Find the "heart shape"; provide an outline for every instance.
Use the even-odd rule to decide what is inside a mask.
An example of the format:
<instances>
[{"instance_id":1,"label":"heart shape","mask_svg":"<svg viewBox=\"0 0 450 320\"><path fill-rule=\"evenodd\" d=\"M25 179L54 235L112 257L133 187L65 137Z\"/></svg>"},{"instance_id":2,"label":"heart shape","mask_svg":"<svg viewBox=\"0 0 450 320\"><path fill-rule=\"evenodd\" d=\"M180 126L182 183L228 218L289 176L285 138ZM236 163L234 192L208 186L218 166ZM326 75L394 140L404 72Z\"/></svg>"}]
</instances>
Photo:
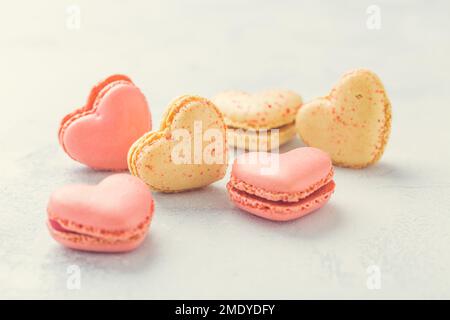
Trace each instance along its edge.
<instances>
[{"instance_id":1,"label":"heart shape","mask_svg":"<svg viewBox=\"0 0 450 320\"><path fill-rule=\"evenodd\" d=\"M251 129L259 129L264 128L269 129L274 128L278 128L295 121L295 116L298 109L302 103L301 97L293 91L285 90L276 90L274 89L252 94L240 91L228 91L217 95L213 100L223 114L225 119L225 123L228 127Z\"/></svg>"},{"instance_id":2,"label":"heart shape","mask_svg":"<svg viewBox=\"0 0 450 320\"><path fill-rule=\"evenodd\" d=\"M276 189L276 193L303 193L302 198L308 195L312 190L310 187L316 184L324 184L330 181L333 174L333 169L329 157L322 151L317 149L306 147L294 149L285 153L246 153L239 157L233 166L233 175L239 179L244 181L250 185L267 190L271 190ZM270 198L273 200L282 200L280 199Z\"/></svg>"},{"instance_id":3,"label":"heart shape","mask_svg":"<svg viewBox=\"0 0 450 320\"><path fill-rule=\"evenodd\" d=\"M302 103L301 97L293 91L272 89L253 94L240 91L228 91L220 93L212 99L224 116L224 120L227 127L228 141L229 145L248 150L258 151L264 151L276 148L290 140L295 136L295 116ZM277 129L276 136L271 129Z\"/></svg>"},{"instance_id":4,"label":"heart shape","mask_svg":"<svg viewBox=\"0 0 450 320\"><path fill-rule=\"evenodd\" d=\"M391 125L391 105L382 83L376 74L368 70L358 69L344 75L328 96L316 99L302 106L298 112L296 119L297 132L306 144L326 151L332 159L335 165L354 168L362 168L377 162L382 156L389 137Z\"/></svg>"},{"instance_id":5,"label":"heart shape","mask_svg":"<svg viewBox=\"0 0 450 320\"><path fill-rule=\"evenodd\" d=\"M151 115L145 97L141 92L131 81L128 77L121 75L114 75L103 81L93 88L85 106L68 115L63 119L59 132L59 141L65 152L73 159L95 169L112 170L120 170L127 169L127 154L130 147L136 139L151 129Z\"/></svg>"},{"instance_id":6,"label":"heart shape","mask_svg":"<svg viewBox=\"0 0 450 320\"><path fill-rule=\"evenodd\" d=\"M298 148L282 154L275 153L253 152L244 154L235 159L232 170L230 181L227 186L230 198L239 208L251 213L271 220L284 221L295 219L303 216L321 207L327 202L334 190L333 171L330 157L324 152L318 149L306 147L307 148Z\"/></svg>"},{"instance_id":7,"label":"heart shape","mask_svg":"<svg viewBox=\"0 0 450 320\"><path fill-rule=\"evenodd\" d=\"M159 131L147 133L134 143L129 152L128 159L130 172L144 181L153 190L165 192L178 192L203 187L223 178L226 172L227 162L226 130L222 115L213 103L202 97L186 95L174 100L167 109Z\"/></svg>"},{"instance_id":8,"label":"heart shape","mask_svg":"<svg viewBox=\"0 0 450 320\"><path fill-rule=\"evenodd\" d=\"M151 221L154 207L151 193L143 182L129 174L115 174L105 179L97 185L76 185L66 186L53 193L49 201L47 210L48 214L48 225L51 235L59 242L68 247L81 250L114 252L131 250L138 246L144 239Z\"/></svg>"}]
</instances>

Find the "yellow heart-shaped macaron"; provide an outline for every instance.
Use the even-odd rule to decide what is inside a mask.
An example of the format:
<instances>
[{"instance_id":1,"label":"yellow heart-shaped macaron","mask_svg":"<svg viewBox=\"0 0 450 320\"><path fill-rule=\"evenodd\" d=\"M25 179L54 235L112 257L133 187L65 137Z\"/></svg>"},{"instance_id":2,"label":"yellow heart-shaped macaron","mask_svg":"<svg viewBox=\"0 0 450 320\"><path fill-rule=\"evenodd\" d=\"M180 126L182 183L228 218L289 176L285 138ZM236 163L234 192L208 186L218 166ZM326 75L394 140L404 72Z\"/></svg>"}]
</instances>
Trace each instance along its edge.
<instances>
[{"instance_id":1,"label":"yellow heart-shaped macaron","mask_svg":"<svg viewBox=\"0 0 450 320\"><path fill-rule=\"evenodd\" d=\"M159 131L147 133L134 143L128 154L128 165L131 173L140 178L153 190L164 192L178 192L203 187L223 178L226 172L227 164L226 130L222 115L212 102L202 97L185 95L176 99L168 106Z\"/></svg>"},{"instance_id":2,"label":"yellow heart-shaped macaron","mask_svg":"<svg viewBox=\"0 0 450 320\"><path fill-rule=\"evenodd\" d=\"M272 89L252 94L240 91L228 91L217 94L212 100L222 113L227 127L229 145L235 147L255 151L267 151L276 148L292 139L295 135L295 116L302 103L302 98L296 93L290 90Z\"/></svg>"},{"instance_id":3,"label":"yellow heart-shaped macaron","mask_svg":"<svg viewBox=\"0 0 450 320\"><path fill-rule=\"evenodd\" d=\"M302 106L297 113L296 122L297 133L307 145L324 150L330 155L335 165L354 168L363 168L376 162L381 158L390 134L391 122L391 104L379 77L371 71L363 69L358 69L344 75L331 91L328 96L316 99Z\"/></svg>"}]
</instances>

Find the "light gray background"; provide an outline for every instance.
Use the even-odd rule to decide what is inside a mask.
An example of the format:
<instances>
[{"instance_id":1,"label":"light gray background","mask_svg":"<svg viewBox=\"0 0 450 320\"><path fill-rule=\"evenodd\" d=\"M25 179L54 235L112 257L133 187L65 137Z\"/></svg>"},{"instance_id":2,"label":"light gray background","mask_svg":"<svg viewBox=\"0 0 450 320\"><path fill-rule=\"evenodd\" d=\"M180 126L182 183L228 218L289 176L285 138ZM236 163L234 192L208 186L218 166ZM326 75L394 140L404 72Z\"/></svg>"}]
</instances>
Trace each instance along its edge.
<instances>
[{"instance_id":1,"label":"light gray background","mask_svg":"<svg viewBox=\"0 0 450 320\"><path fill-rule=\"evenodd\" d=\"M450 298L450 204L449 55L449 1L279 1L56 1L10 1L2 3L0 14L0 70L1 74L0 159L0 298L391 298ZM224 187L228 178L202 190L174 195L154 194L156 210L149 237L139 249L129 254L115 255L82 253L62 248L50 238L45 226L47 200L52 190L69 183L96 183L109 174L92 171L70 160L58 146L56 134L61 117L83 104L92 85L106 76L118 72L128 74L148 97L156 128L166 104L178 94L194 93L209 97L225 89L257 90L278 87L296 90L307 100L326 94L343 73L358 66L375 70L384 82L393 105L393 130L386 152L380 163L364 170L336 169L337 190L328 205L312 215L290 223L272 223L232 208ZM367 7L374 4L381 9L381 30L371 30L366 27ZM368 290L366 268L375 264L381 269L381 290ZM81 268L81 290L68 290L66 284L70 264ZM81 10L80 29L67 28L67 6L77 4ZM297 139L282 150L302 145Z\"/></svg>"}]
</instances>

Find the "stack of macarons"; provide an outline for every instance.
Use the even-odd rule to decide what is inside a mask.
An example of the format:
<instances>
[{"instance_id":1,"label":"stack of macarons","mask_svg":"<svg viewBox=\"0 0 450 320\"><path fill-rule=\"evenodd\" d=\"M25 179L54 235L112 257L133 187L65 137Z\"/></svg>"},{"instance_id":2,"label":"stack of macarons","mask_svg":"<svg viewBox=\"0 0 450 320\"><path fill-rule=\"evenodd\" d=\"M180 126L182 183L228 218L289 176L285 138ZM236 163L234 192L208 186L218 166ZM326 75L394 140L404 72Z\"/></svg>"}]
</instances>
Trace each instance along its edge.
<instances>
[{"instance_id":1,"label":"stack of macarons","mask_svg":"<svg viewBox=\"0 0 450 320\"><path fill-rule=\"evenodd\" d=\"M47 225L53 238L65 246L80 250L102 252L120 252L132 250L139 246L145 238L153 216L154 204L151 191L175 193L206 186L223 178L228 168L228 146L251 151L235 158L227 188L230 200L240 209L269 220L286 221L299 218L322 207L330 198L335 188L333 165L355 168L362 168L374 163L381 158L390 133L391 106L381 81L372 71L359 69L344 75L328 96L303 104L301 96L290 90L270 90L254 94L237 91L221 92L211 100L196 95L184 95L175 99L168 105L158 130L152 131L151 113L145 96L126 75L114 75L94 86L85 105L63 118L58 134L60 145L69 157L95 170L122 171L128 169L132 175L121 173L113 174L95 186L83 185L65 186L53 193L49 200ZM296 133L308 147L298 148L282 154L270 152L294 138Z\"/></svg>"}]
</instances>

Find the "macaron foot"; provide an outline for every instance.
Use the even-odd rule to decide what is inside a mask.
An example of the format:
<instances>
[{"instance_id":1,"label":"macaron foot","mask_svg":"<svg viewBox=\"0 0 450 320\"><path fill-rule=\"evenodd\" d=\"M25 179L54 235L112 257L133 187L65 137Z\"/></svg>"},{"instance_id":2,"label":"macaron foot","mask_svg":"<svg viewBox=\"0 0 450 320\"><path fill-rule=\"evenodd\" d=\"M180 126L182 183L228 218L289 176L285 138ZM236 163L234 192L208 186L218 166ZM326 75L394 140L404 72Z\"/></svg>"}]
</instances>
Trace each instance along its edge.
<instances>
[{"instance_id":1,"label":"macaron foot","mask_svg":"<svg viewBox=\"0 0 450 320\"><path fill-rule=\"evenodd\" d=\"M275 221L288 221L300 218L322 207L327 203L335 189L335 185L334 181L331 181L307 197L296 202L273 201L244 192L235 188L228 182L227 187L231 199L239 208L245 211L264 218Z\"/></svg>"},{"instance_id":2,"label":"macaron foot","mask_svg":"<svg viewBox=\"0 0 450 320\"><path fill-rule=\"evenodd\" d=\"M267 151L277 148L292 139L295 135L295 130L294 126L296 113L302 104L302 100L301 96L290 90L272 89L252 94L240 91L228 91L217 94L212 100L223 114L225 123L228 131L228 142L230 146L252 151Z\"/></svg>"},{"instance_id":3,"label":"macaron foot","mask_svg":"<svg viewBox=\"0 0 450 320\"><path fill-rule=\"evenodd\" d=\"M290 123L278 128L253 130L254 129L241 129L227 126L227 141L229 146L250 151L269 151L278 148L292 139L296 135L295 123Z\"/></svg>"}]
</instances>

